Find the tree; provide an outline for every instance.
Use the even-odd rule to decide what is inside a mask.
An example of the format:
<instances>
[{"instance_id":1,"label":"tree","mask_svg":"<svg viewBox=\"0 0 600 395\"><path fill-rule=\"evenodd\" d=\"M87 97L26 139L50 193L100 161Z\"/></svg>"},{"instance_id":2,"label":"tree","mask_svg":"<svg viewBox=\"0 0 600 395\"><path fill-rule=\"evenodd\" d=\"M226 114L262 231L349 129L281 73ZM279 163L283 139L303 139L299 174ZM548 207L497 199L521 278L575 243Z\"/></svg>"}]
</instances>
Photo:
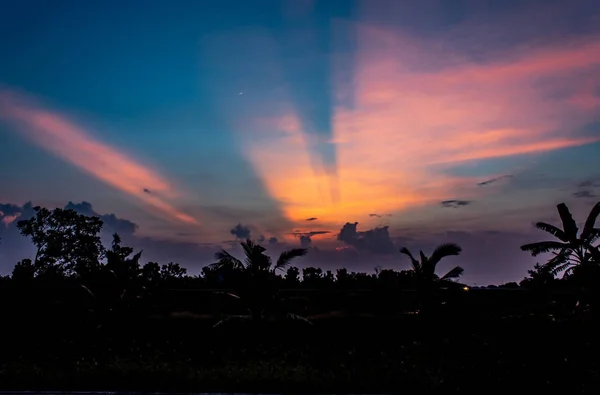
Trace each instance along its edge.
<instances>
[{"instance_id":1,"label":"tree","mask_svg":"<svg viewBox=\"0 0 600 395\"><path fill-rule=\"evenodd\" d=\"M114 233L111 248L106 253L106 257L107 261L105 267L119 282L129 283L137 279L141 273L141 268L139 262L142 254L142 250L129 259L129 257L133 252L133 248L129 247L125 247L121 245L121 239L118 234Z\"/></svg>"},{"instance_id":2,"label":"tree","mask_svg":"<svg viewBox=\"0 0 600 395\"><path fill-rule=\"evenodd\" d=\"M24 259L19 262L14 266L11 277L13 281L20 284L29 282L34 279L35 272L35 268L31 260L32 259Z\"/></svg>"},{"instance_id":3,"label":"tree","mask_svg":"<svg viewBox=\"0 0 600 395\"><path fill-rule=\"evenodd\" d=\"M404 247L399 251L410 258L412 264L412 268L414 272L418 283L430 283L436 280L448 280L455 279L461 276L464 270L461 266L456 266L441 277L438 277L435 273L436 265L445 257L455 255L459 255L462 250L461 247L453 243L446 243L438 246L434 251L430 257L425 256L422 250L420 253L420 261L417 261L406 247Z\"/></svg>"},{"instance_id":4,"label":"tree","mask_svg":"<svg viewBox=\"0 0 600 395\"><path fill-rule=\"evenodd\" d=\"M286 272L285 279L286 283L291 286L297 286L300 282L300 271L297 267L293 266L289 266L291 267L288 267Z\"/></svg>"},{"instance_id":5,"label":"tree","mask_svg":"<svg viewBox=\"0 0 600 395\"><path fill-rule=\"evenodd\" d=\"M66 210L58 208L51 211L47 209L35 206L36 215L30 219L19 221L17 225L22 235L30 237L37 249L33 264L37 275L50 274L83 277L88 277L99 268L104 251L99 235L102 225L100 218L82 215L70 209Z\"/></svg>"},{"instance_id":6,"label":"tree","mask_svg":"<svg viewBox=\"0 0 600 395\"><path fill-rule=\"evenodd\" d=\"M270 257L264 254L266 248L248 239L241 243L245 256L245 261L243 262L231 255L230 253L223 249L214 255L218 261L208 266L221 270L240 270L253 275L256 275L268 273L275 274L277 270L283 270L290 264L293 259L307 255L308 249L302 248L292 249L282 252L274 266Z\"/></svg>"},{"instance_id":7,"label":"tree","mask_svg":"<svg viewBox=\"0 0 600 395\"><path fill-rule=\"evenodd\" d=\"M187 269L183 268L177 263L170 262L170 263L161 266L160 275L162 280L170 281L176 279L180 279L184 277L187 273Z\"/></svg>"},{"instance_id":8,"label":"tree","mask_svg":"<svg viewBox=\"0 0 600 395\"><path fill-rule=\"evenodd\" d=\"M236 294L226 293L220 293L243 301L247 304L252 319L262 319L264 311L273 303L277 293L274 280L277 270L283 270L289 266L293 259L307 255L308 250L303 248L287 250L281 253L274 265L271 258L264 253L267 249L249 239L241 243L245 257L244 263L223 249L214 255L218 261L208 266L218 272L230 273L235 272L243 274L245 282L237 288ZM223 320L216 324L221 324Z\"/></svg>"},{"instance_id":9,"label":"tree","mask_svg":"<svg viewBox=\"0 0 600 395\"><path fill-rule=\"evenodd\" d=\"M441 277L439 277L435 274L436 266L443 258L448 256L459 255L462 250L460 246L454 243L446 243L438 246L429 258L420 250L420 261L416 260L408 249L404 247L399 251L410 258L416 282L417 292L422 311L427 311L430 309L435 285L439 284L440 281L445 281L455 279L461 276L464 270L461 266L456 266Z\"/></svg>"},{"instance_id":10,"label":"tree","mask_svg":"<svg viewBox=\"0 0 600 395\"><path fill-rule=\"evenodd\" d=\"M565 202L557 205L557 209L562 222L562 229L550 224L543 222L536 222L535 227L549 233L560 241L544 241L532 243L521 246L521 250L530 252L534 256L544 253L551 253L555 256L549 260L543 267L554 275L563 272L568 276L578 269L585 269L588 265L600 263L600 250L592 244L600 238L600 229L594 227L597 218L600 213L600 201L591 210L579 236L578 235L579 230Z\"/></svg>"}]
</instances>

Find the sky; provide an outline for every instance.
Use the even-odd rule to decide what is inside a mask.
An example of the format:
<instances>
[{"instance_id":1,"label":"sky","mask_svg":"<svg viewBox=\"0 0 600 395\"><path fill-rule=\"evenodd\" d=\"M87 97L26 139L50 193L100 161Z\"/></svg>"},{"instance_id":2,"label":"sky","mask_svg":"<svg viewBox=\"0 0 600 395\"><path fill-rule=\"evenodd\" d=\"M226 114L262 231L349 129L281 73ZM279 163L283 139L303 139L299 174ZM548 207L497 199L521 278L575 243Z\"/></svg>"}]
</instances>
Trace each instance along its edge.
<instances>
[{"instance_id":1,"label":"sky","mask_svg":"<svg viewBox=\"0 0 600 395\"><path fill-rule=\"evenodd\" d=\"M580 223L600 196L600 4L595 0L458 1L316 0L123 1L23 0L3 4L0 26L0 274L9 274L17 260L32 256L32 245L17 232L16 223L31 216L33 206L70 208L103 218L105 240L116 230L128 244L143 250L144 261L178 262L196 275L221 247L239 255L239 241L248 237L264 244L272 254L302 246L311 250L297 265L372 272L375 267L409 269L410 261L398 252L402 246L429 254L439 243L454 242L462 246L462 255L441 261L440 272L459 264L465 268L464 283L495 284L522 279L538 260L519 250L520 245L546 238L532 224L538 220L560 224L555 205L565 201Z\"/></svg>"}]
</instances>

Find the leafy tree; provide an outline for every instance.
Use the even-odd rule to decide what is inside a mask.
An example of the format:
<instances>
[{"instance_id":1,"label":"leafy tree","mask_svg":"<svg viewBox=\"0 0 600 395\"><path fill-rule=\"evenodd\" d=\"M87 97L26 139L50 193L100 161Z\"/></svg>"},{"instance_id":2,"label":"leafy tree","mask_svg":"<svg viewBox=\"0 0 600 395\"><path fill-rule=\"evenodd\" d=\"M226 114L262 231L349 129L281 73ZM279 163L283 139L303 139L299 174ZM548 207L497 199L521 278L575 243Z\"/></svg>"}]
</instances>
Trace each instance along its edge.
<instances>
[{"instance_id":1,"label":"leafy tree","mask_svg":"<svg viewBox=\"0 0 600 395\"><path fill-rule=\"evenodd\" d=\"M137 279L141 273L141 268L139 262L142 254L142 250L129 259L129 257L133 252L133 248L129 247L125 247L121 245L121 239L118 234L114 233L111 248L106 253L106 269L120 282L131 282Z\"/></svg>"},{"instance_id":2,"label":"leafy tree","mask_svg":"<svg viewBox=\"0 0 600 395\"><path fill-rule=\"evenodd\" d=\"M98 270L104 251L99 235L103 222L97 217L89 217L77 213L70 209L66 210L58 208L51 211L38 206L34 208L36 215L30 219L19 221L17 225L22 235L30 237L37 249L33 264L36 270L36 275L50 274L83 277L88 277Z\"/></svg>"},{"instance_id":3,"label":"leafy tree","mask_svg":"<svg viewBox=\"0 0 600 395\"><path fill-rule=\"evenodd\" d=\"M35 267L31 260L32 259L24 259L19 262L14 266L11 277L13 281L20 284L24 283L29 282L34 279L35 271Z\"/></svg>"},{"instance_id":4,"label":"leafy tree","mask_svg":"<svg viewBox=\"0 0 600 395\"><path fill-rule=\"evenodd\" d=\"M562 203L557 206L558 212L562 222L562 229L550 224L539 222L535 223L536 228L540 229L556 237L560 241L544 241L532 243L521 246L521 250L530 252L534 256L544 253L551 253L555 256L549 260L544 266L548 271L554 275L563 272L568 276L578 269L591 264L596 264L600 263L600 250L592 244L600 238L600 229L594 227L597 218L600 213L600 201L591 210L579 236L578 235L579 230L566 204Z\"/></svg>"},{"instance_id":5,"label":"leafy tree","mask_svg":"<svg viewBox=\"0 0 600 395\"><path fill-rule=\"evenodd\" d=\"M160 269L160 265L155 262L147 262L142 268L142 278L144 283L150 285L155 286L159 283L161 278Z\"/></svg>"},{"instance_id":6,"label":"leafy tree","mask_svg":"<svg viewBox=\"0 0 600 395\"><path fill-rule=\"evenodd\" d=\"M286 270L285 280L287 284L293 286L297 286L300 282L300 271L297 267L291 266Z\"/></svg>"},{"instance_id":7,"label":"leafy tree","mask_svg":"<svg viewBox=\"0 0 600 395\"><path fill-rule=\"evenodd\" d=\"M321 268L309 267L302 269L303 284L309 287L315 287L320 284L323 277L323 272Z\"/></svg>"},{"instance_id":8,"label":"leafy tree","mask_svg":"<svg viewBox=\"0 0 600 395\"><path fill-rule=\"evenodd\" d=\"M181 279L187 274L187 269L183 268L177 263L170 262L166 265L162 265L160 272L160 275L163 280L172 281L170 280Z\"/></svg>"},{"instance_id":9,"label":"leafy tree","mask_svg":"<svg viewBox=\"0 0 600 395\"><path fill-rule=\"evenodd\" d=\"M536 289L540 289L545 288L552 284L555 280L555 276L548 269L546 265L540 265L539 263L535 263L533 270L528 270L529 277L524 278L519 284L522 288Z\"/></svg>"}]
</instances>

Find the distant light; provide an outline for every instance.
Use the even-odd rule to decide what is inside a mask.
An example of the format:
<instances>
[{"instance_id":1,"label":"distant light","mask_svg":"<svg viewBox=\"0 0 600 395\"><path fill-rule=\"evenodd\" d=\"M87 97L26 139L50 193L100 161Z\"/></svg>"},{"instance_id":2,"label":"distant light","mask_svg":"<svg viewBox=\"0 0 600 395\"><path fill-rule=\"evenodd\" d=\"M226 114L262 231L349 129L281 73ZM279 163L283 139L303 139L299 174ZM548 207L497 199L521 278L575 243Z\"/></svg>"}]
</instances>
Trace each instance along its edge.
<instances>
[{"instance_id":1,"label":"distant light","mask_svg":"<svg viewBox=\"0 0 600 395\"><path fill-rule=\"evenodd\" d=\"M464 286L463 289L464 291L468 291L469 289L469 287L468 286Z\"/></svg>"}]
</instances>

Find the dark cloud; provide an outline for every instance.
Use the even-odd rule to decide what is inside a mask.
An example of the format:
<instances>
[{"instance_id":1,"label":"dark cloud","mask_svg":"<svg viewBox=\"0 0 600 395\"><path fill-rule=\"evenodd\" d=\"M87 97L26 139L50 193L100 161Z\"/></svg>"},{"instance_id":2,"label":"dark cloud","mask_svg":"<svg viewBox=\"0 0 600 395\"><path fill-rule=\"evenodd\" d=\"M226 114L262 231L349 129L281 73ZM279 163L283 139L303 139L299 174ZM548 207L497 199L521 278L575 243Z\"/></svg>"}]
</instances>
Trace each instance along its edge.
<instances>
[{"instance_id":1,"label":"dark cloud","mask_svg":"<svg viewBox=\"0 0 600 395\"><path fill-rule=\"evenodd\" d=\"M311 237L308 235L301 235L299 238L301 247L306 248L308 248L312 242Z\"/></svg>"},{"instance_id":2,"label":"dark cloud","mask_svg":"<svg viewBox=\"0 0 600 395\"><path fill-rule=\"evenodd\" d=\"M576 186L579 188L595 188L600 187L600 180L596 179L589 179L581 182Z\"/></svg>"},{"instance_id":3,"label":"dark cloud","mask_svg":"<svg viewBox=\"0 0 600 395\"><path fill-rule=\"evenodd\" d=\"M271 245L274 245L278 243L278 239L275 237L271 237L268 239L268 243Z\"/></svg>"},{"instance_id":4,"label":"dark cloud","mask_svg":"<svg viewBox=\"0 0 600 395\"><path fill-rule=\"evenodd\" d=\"M151 194L151 191L149 189L145 188L142 190L146 193Z\"/></svg>"},{"instance_id":5,"label":"dark cloud","mask_svg":"<svg viewBox=\"0 0 600 395\"><path fill-rule=\"evenodd\" d=\"M249 227L245 226L244 226L240 223L238 223L235 227L230 230L230 233L238 239L246 239L250 238L251 231Z\"/></svg>"},{"instance_id":6,"label":"dark cloud","mask_svg":"<svg viewBox=\"0 0 600 395\"><path fill-rule=\"evenodd\" d=\"M357 228L358 222L352 223L347 222L341 229L337 236L338 240L343 242L348 245L352 246L360 251L367 251L375 253L390 253L395 251L396 249L389 235L389 226L378 227L365 231L358 231Z\"/></svg>"},{"instance_id":7,"label":"dark cloud","mask_svg":"<svg viewBox=\"0 0 600 395\"><path fill-rule=\"evenodd\" d=\"M384 217L390 217L393 215L389 214L382 214L372 213L368 215L371 217L381 218Z\"/></svg>"},{"instance_id":8,"label":"dark cloud","mask_svg":"<svg viewBox=\"0 0 600 395\"><path fill-rule=\"evenodd\" d=\"M471 201L459 200L448 200L440 202L440 206L442 207L449 208L457 208L465 206L471 204Z\"/></svg>"},{"instance_id":9,"label":"dark cloud","mask_svg":"<svg viewBox=\"0 0 600 395\"><path fill-rule=\"evenodd\" d=\"M598 197L593 191L589 190L580 190L575 192L571 195L575 198L594 198Z\"/></svg>"},{"instance_id":10,"label":"dark cloud","mask_svg":"<svg viewBox=\"0 0 600 395\"><path fill-rule=\"evenodd\" d=\"M114 214L100 214L95 211L92 206L91 203L84 201L80 203L74 203L70 201L63 209L71 209L78 213L83 215L99 217L103 222L102 233L112 235L113 233L117 233L123 237L133 235L139 226L132 221L125 219L119 218Z\"/></svg>"},{"instance_id":11,"label":"dark cloud","mask_svg":"<svg viewBox=\"0 0 600 395\"><path fill-rule=\"evenodd\" d=\"M312 242L311 236L326 234L332 233L329 231L313 231L305 232L299 231L295 231L291 233L291 234L299 238L300 242L300 244L303 248L307 248Z\"/></svg>"},{"instance_id":12,"label":"dark cloud","mask_svg":"<svg viewBox=\"0 0 600 395\"><path fill-rule=\"evenodd\" d=\"M312 236L316 235L327 234L331 233L331 231L311 231L305 232L299 231L295 231L291 233L293 235L299 237L303 235Z\"/></svg>"},{"instance_id":13,"label":"dark cloud","mask_svg":"<svg viewBox=\"0 0 600 395\"><path fill-rule=\"evenodd\" d=\"M509 174L506 175L504 175L490 179L486 180L482 182L477 183L478 186L483 186L488 185L494 183L503 179L515 177L513 175Z\"/></svg>"},{"instance_id":14,"label":"dark cloud","mask_svg":"<svg viewBox=\"0 0 600 395\"><path fill-rule=\"evenodd\" d=\"M313 217L309 218L307 218L306 221L315 221L319 218Z\"/></svg>"}]
</instances>

